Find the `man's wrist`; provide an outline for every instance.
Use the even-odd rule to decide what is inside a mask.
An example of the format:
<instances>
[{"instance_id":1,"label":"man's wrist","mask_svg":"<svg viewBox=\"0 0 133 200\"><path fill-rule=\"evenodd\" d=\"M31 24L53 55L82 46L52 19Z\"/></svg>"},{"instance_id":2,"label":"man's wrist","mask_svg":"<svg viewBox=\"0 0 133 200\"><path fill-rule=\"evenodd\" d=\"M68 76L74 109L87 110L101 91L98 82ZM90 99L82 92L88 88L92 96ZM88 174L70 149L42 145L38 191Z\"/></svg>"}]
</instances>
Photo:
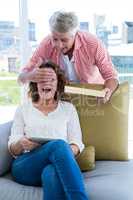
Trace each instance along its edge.
<instances>
[{"instance_id":1,"label":"man's wrist","mask_svg":"<svg viewBox=\"0 0 133 200\"><path fill-rule=\"evenodd\" d=\"M30 81L31 77L30 72L24 72L20 74L18 78L18 81L24 84L30 82L31 80Z\"/></svg>"},{"instance_id":2,"label":"man's wrist","mask_svg":"<svg viewBox=\"0 0 133 200\"><path fill-rule=\"evenodd\" d=\"M111 89L110 90L111 94L116 90L119 84L118 80L116 79L109 79L105 81L105 88Z\"/></svg>"}]
</instances>

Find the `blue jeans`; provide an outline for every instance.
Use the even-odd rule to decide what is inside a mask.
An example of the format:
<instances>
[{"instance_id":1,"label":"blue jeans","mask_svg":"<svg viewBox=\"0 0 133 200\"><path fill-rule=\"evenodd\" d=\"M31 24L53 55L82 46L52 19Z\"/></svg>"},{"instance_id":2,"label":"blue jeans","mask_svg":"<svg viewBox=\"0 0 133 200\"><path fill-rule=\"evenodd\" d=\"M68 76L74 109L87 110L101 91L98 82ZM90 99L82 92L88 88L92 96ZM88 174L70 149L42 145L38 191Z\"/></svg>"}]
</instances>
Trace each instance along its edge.
<instances>
[{"instance_id":1,"label":"blue jeans","mask_svg":"<svg viewBox=\"0 0 133 200\"><path fill-rule=\"evenodd\" d=\"M58 139L60 140L54 140L49 142L30 152L21 155L17 157L14 161L12 165L12 174L15 180L20 183L25 185L36 186L42 185L43 189L43 200L50 200L52 199L57 200L88 200L85 190L82 175L78 165L75 159L72 151L69 145L65 141Z\"/></svg>"}]
</instances>

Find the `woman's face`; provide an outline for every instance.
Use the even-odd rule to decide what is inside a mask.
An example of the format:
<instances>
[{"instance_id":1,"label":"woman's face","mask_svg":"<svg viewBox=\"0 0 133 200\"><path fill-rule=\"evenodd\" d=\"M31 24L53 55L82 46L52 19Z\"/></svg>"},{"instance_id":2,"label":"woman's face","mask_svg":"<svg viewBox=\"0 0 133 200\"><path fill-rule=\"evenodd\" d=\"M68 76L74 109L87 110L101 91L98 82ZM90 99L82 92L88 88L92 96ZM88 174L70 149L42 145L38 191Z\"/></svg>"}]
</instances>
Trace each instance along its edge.
<instances>
[{"instance_id":1,"label":"woman's face","mask_svg":"<svg viewBox=\"0 0 133 200\"><path fill-rule=\"evenodd\" d=\"M57 75L56 78L54 80L46 82L41 82L37 83L38 92L39 94L40 100L45 100L43 101L53 99L55 95L55 93L57 90Z\"/></svg>"},{"instance_id":2,"label":"woman's face","mask_svg":"<svg viewBox=\"0 0 133 200\"><path fill-rule=\"evenodd\" d=\"M74 38L75 38L72 34L68 33L62 33L56 32L52 32L52 37L54 46L64 54L66 54L72 47L74 43Z\"/></svg>"}]
</instances>

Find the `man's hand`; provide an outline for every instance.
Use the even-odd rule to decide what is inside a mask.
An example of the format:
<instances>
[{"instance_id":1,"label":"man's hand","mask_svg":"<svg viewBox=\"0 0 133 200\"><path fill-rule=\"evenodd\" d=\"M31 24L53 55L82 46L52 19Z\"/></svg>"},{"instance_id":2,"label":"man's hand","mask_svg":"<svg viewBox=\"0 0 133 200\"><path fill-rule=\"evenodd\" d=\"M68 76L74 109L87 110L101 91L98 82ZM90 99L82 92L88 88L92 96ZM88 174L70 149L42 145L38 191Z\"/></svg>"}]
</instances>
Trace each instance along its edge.
<instances>
[{"instance_id":1,"label":"man's hand","mask_svg":"<svg viewBox=\"0 0 133 200\"><path fill-rule=\"evenodd\" d=\"M39 58L37 63L34 65L31 60L27 65L27 68L30 68L28 69L32 68L32 71L24 72L21 73L18 78L18 82L20 83L24 83L32 81L33 82L50 82L54 80L55 80L56 75L53 69L49 68L39 68L43 62L42 58Z\"/></svg>"},{"instance_id":2,"label":"man's hand","mask_svg":"<svg viewBox=\"0 0 133 200\"><path fill-rule=\"evenodd\" d=\"M110 99L112 95L115 91L117 88L119 84L118 80L116 79L108 79L110 80L106 80L104 86L105 84L105 97L103 98L99 98L98 96L97 101L98 104L103 104L107 103Z\"/></svg>"},{"instance_id":3,"label":"man's hand","mask_svg":"<svg viewBox=\"0 0 133 200\"><path fill-rule=\"evenodd\" d=\"M53 69L51 68L35 68L33 71L29 72L28 71L27 78L28 80L34 82L38 82L36 83L41 82L50 82L55 80L56 79L56 75Z\"/></svg>"},{"instance_id":4,"label":"man's hand","mask_svg":"<svg viewBox=\"0 0 133 200\"><path fill-rule=\"evenodd\" d=\"M39 58L39 59L35 66L34 67L33 71L29 72L27 76L28 80L34 82L38 82L36 83L41 82L50 82L56 79L56 75L53 69L51 68L39 68L43 62L42 58Z\"/></svg>"},{"instance_id":5,"label":"man's hand","mask_svg":"<svg viewBox=\"0 0 133 200\"><path fill-rule=\"evenodd\" d=\"M105 92L106 92L105 96L103 100L103 103L107 103L110 99L112 95L116 90L119 85L118 79L111 78L111 79L106 80L104 84L105 86Z\"/></svg>"},{"instance_id":6,"label":"man's hand","mask_svg":"<svg viewBox=\"0 0 133 200\"><path fill-rule=\"evenodd\" d=\"M105 90L105 97L101 98L103 97L97 97L97 101L98 105L104 104L108 102L110 99L112 95L112 91L108 88L103 89Z\"/></svg>"}]
</instances>

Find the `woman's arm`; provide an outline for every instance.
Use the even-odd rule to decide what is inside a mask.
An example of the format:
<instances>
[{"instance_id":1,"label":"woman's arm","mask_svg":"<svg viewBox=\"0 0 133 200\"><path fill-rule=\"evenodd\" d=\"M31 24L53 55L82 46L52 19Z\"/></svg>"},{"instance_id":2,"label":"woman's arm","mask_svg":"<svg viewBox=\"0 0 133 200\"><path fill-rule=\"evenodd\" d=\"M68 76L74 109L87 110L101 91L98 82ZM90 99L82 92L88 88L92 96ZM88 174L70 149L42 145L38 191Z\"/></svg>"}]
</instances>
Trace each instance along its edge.
<instances>
[{"instance_id":1,"label":"woman's arm","mask_svg":"<svg viewBox=\"0 0 133 200\"><path fill-rule=\"evenodd\" d=\"M72 104L70 104L70 108L69 119L67 128L68 140L69 143L71 147L74 154L74 155L78 155L84 148L84 145L82 141L82 134L80 126L80 124L77 112L75 108Z\"/></svg>"},{"instance_id":2,"label":"woman's arm","mask_svg":"<svg viewBox=\"0 0 133 200\"><path fill-rule=\"evenodd\" d=\"M22 150L22 149L19 144L20 139L24 137L24 121L22 113L22 108L23 107L19 106L16 111L15 114L12 127L11 130L11 135L9 137L8 146L9 152L13 155L19 154L17 153L20 152L21 154ZM16 146L17 143L17 148Z\"/></svg>"},{"instance_id":3,"label":"woman's arm","mask_svg":"<svg viewBox=\"0 0 133 200\"><path fill-rule=\"evenodd\" d=\"M21 154L24 150L21 144L20 145L20 141L19 141L15 143L12 143L10 146L10 151L12 155L16 156Z\"/></svg>"},{"instance_id":4,"label":"woman's arm","mask_svg":"<svg viewBox=\"0 0 133 200\"><path fill-rule=\"evenodd\" d=\"M9 136L8 147L10 153L14 156L16 156L22 153L26 150L30 151L31 150L39 146L40 144L37 143L32 141L25 136L24 132L25 122L24 124L24 119L22 111L22 107L20 105L16 111L14 118L13 124L11 130L11 135Z\"/></svg>"},{"instance_id":5,"label":"woman's arm","mask_svg":"<svg viewBox=\"0 0 133 200\"><path fill-rule=\"evenodd\" d=\"M26 137L25 136L23 137L18 141L16 143L12 143L10 146L10 150L12 154L16 156L19 155L25 151L28 151L33 150L33 149L38 147L39 145L40 147L40 144L36 142L31 141Z\"/></svg>"},{"instance_id":6,"label":"woman's arm","mask_svg":"<svg viewBox=\"0 0 133 200\"><path fill-rule=\"evenodd\" d=\"M79 146L75 144L70 144L72 150L75 156L77 156L80 152Z\"/></svg>"}]
</instances>

